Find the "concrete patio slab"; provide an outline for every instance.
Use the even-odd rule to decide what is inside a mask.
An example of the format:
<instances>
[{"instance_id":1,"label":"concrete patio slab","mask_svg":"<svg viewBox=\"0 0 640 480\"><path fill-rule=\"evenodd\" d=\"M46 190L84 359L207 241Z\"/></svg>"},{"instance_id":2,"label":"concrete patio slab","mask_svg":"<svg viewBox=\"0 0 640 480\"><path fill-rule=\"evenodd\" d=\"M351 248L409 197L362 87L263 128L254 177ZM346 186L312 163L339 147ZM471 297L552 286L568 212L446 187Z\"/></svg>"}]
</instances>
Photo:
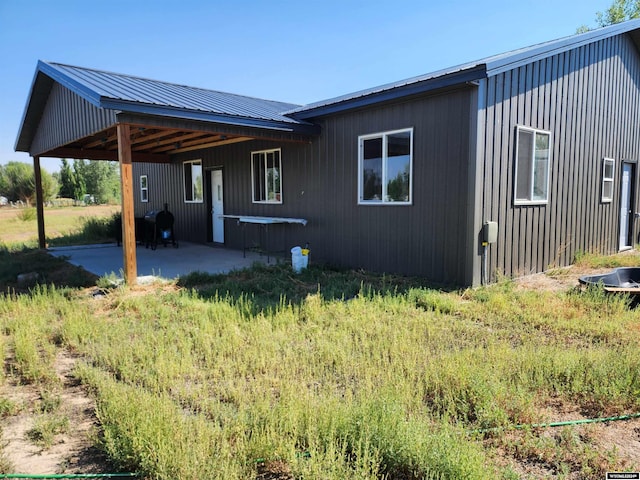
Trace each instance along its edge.
<instances>
[{"instance_id":1,"label":"concrete patio slab","mask_svg":"<svg viewBox=\"0 0 640 480\"><path fill-rule=\"evenodd\" d=\"M211 273L227 273L231 271L250 267L255 262L266 263L267 257L254 252L247 251L245 258L242 251L180 241L179 248L167 247L160 246L155 250L138 245L136 249L137 261L137 273L139 278L150 276L171 279L196 271ZM123 249L115 244L103 244L101 245L92 245L49 248L49 253L57 257L68 257L67 261L99 276L109 275L113 273L122 278L123 262ZM276 263L275 259L271 256L271 263Z\"/></svg>"}]
</instances>

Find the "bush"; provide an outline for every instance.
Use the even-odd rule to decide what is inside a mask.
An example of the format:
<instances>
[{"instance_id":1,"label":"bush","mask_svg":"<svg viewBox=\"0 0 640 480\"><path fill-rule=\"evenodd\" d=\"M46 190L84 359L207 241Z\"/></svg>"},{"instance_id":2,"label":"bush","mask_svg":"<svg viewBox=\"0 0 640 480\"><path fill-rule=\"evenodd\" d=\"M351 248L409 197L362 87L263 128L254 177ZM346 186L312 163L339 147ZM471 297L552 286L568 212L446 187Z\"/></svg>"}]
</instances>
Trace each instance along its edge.
<instances>
[{"instance_id":1,"label":"bush","mask_svg":"<svg viewBox=\"0 0 640 480\"><path fill-rule=\"evenodd\" d=\"M29 207L22 209L18 215L16 216L21 220L26 222L28 221L32 221L36 219L37 215L36 209L32 207Z\"/></svg>"}]
</instances>

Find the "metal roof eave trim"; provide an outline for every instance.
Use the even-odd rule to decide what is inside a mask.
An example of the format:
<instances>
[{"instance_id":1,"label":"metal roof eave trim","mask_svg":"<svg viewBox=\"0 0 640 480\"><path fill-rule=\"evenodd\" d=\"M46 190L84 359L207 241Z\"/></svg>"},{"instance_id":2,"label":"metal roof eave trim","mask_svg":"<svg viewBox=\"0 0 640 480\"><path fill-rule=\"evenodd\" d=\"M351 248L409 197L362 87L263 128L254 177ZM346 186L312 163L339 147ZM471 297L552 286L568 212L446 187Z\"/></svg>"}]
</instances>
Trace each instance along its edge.
<instances>
[{"instance_id":1,"label":"metal roof eave trim","mask_svg":"<svg viewBox=\"0 0 640 480\"><path fill-rule=\"evenodd\" d=\"M33 95L35 87L37 82L38 76L40 72L37 69L32 80L31 86L29 90L29 94L27 98L20 123L19 129L14 145L14 151L19 152L17 151L27 152L29 151L27 146L23 146L22 143L25 140L22 138L25 129L27 118L32 107Z\"/></svg>"},{"instance_id":2,"label":"metal roof eave trim","mask_svg":"<svg viewBox=\"0 0 640 480\"><path fill-rule=\"evenodd\" d=\"M78 81L73 79L67 74L61 71L54 66L46 62L39 60L38 63L37 70L47 75L57 82L91 103L92 104L97 107L102 107L100 95L91 88Z\"/></svg>"},{"instance_id":3,"label":"metal roof eave trim","mask_svg":"<svg viewBox=\"0 0 640 480\"><path fill-rule=\"evenodd\" d=\"M429 92L438 89L469 83L486 78L486 66L481 63L470 68L453 73L391 88L323 105L296 112L285 113L290 117L302 120L368 106L409 96Z\"/></svg>"},{"instance_id":4,"label":"metal roof eave trim","mask_svg":"<svg viewBox=\"0 0 640 480\"><path fill-rule=\"evenodd\" d=\"M521 53L513 54L504 54L505 58L501 58L495 61L487 60L487 76L493 76L533 62L599 41L620 34L630 33L640 28L640 20L638 26L630 29L628 23L614 25L583 34L578 42L576 35L546 43L538 47L532 47Z\"/></svg>"},{"instance_id":5,"label":"metal roof eave trim","mask_svg":"<svg viewBox=\"0 0 640 480\"><path fill-rule=\"evenodd\" d=\"M306 122L280 122L271 120L243 117L187 110L175 107L150 105L135 102L112 100L114 99L102 98L101 103L102 108L117 110L123 113L131 113L149 115L159 117L169 117L189 120L193 120L244 127L260 128L284 132L308 135L317 135L321 132L319 126Z\"/></svg>"},{"instance_id":6,"label":"metal roof eave trim","mask_svg":"<svg viewBox=\"0 0 640 480\"><path fill-rule=\"evenodd\" d=\"M100 107L100 98L91 89L80 83L72 80L64 73L59 71L56 67L42 60L38 60L36 69L31 86L21 121L20 126L14 147L14 151L21 151L29 153L29 147L22 144L27 140L22 137L25 135L25 127L32 108L32 103L34 99L34 94L38 83L38 79L41 74L62 85L74 92L97 107ZM29 141L31 143L32 137Z\"/></svg>"}]
</instances>

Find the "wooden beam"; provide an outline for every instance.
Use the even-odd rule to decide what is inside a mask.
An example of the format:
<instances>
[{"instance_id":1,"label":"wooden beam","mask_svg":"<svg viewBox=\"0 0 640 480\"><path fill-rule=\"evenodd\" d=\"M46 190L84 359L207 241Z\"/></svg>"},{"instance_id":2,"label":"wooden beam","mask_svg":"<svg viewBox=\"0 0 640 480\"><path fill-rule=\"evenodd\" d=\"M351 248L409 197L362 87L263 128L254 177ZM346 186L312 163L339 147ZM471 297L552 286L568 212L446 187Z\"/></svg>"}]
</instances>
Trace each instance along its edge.
<instances>
[{"instance_id":1,"label":"wooden beam","mask_svg":"<svg viewBox=\"0 0 640 480\"><path fill-rule=\"evenodd\" d=\"M47 157L78 159L96 160L115 161L119 160L117 151L96 150L85 150L77 148L62 147L44 153L40 156ZM170 163L170 159L169 155L159 154L153 154L138 152L132 152L132 162L155 163Z\"/></svg>"},{"instance_id":2,"label":"wooden beam","mask_svg":"<svg viewBox=\"0 0 640 480\"><path fill-rule=\"evenodd\" d=\"M99 138L91 142L82 145L82 149L90 149L101 146L105 147L107 143L111 143L117 141L117 135L114 133L109 133L109 131L105 131L98 134Z\"/></svg>"},{"instance_id":3,"label":"wooden beam","mask_svg":"<svg viewBox=\"0 0 640 480\"><path fill-rule=\"evenodd\" d=\"M97 149L86 150L81 148L65 147L60 147L44 153L41 155L44 157L50 157L74 159L98 160L111 161L118 161L117 151L112 151Z\"/></svg>"},{"instance_id":4,"label":"wooden beam","mask_svg":"<svg viewBox=\"0 0 640 480\"><path fill-rule=\"evenodd\" d=\"M122 237L124 268L124 274L126 283L130 285L135 285L137 281L137 268L134 212L131 141L129 125L123 124L117 124L118 150L118 154L120 166L122 210L121 214L122 222Z\"/></svg>"},{"instance_id":5,"label":"wooden beam","mask_svg":"<svg viewBox=\"0 0 640 480\"><path fill-rule=\"evenodd\" d=\"M152 134L142 134L137 137L132 139L132 145L138 145L138 144L151 142L151 141L156 139L165 137L168 135L174 134L180 132L180 130L172 129L164 129L159 131Z\"/></svg>"},{"instance_id":6,"label":"wooden beam","mask_svg":"<svg viewBox=\"0 0 640 480\"><path fill-rule=\"evenodd\" d=\"M33 158L34 162L34 172L36 192L36 205L39 249L46 249L46 243L44 219L44 203L41 172L40 161L40 156L36 156Z\"/></svg>"},{"instance_id":7,"label":"wooden beam","mask_svg":"<svg viewBox=\"0 0 640 480\"><path fill-rule=\"evenodd\" d=\"M164 138L153 143L153 145L141 145L134 148L134 150L147 150L153 153L161 151L164 149L169 150L173 148L173 144L187 140L191 139L205 136L209 136L209 134L202 132L194 132L177 136L173 136L169 138Z\"/></svg>"},{"instance_id":8,"label":"wooden beam","mask_svg":"<svg viewBox=\"0 0 640 480\"><path fill-rule=\"evenodd\" d=\"M216 135L237 136L245 136L257 140L271 140L281 142L304 143L312 143L318 136L321 130L319 126L313 125L308 125L309 131L304 133L285 130L271 130L267 128L232 125L198 120L189 120L180 118L163 116L153 116L141 114L120 112L117 116L118 121L130 124L132 128L136 127L161 129L177 129L183 131L198 131L211 133Z\"/></svg>"},{"instance_id":9,"label":"wooden beam","mask_svg":"<svg viewBox=\"0 0 640 480\"><path fill-rule=\"evenodd\" d=\"M213 147L242 142L248 141L254 139L251 137L238 137L225 140L221 140L183 148L175 149L167 153L174 154Z\"/></svg>"},{"instance_id":10,"label":"wooden beam","mask_svg":"<svg viewBox=\"0 0 640 480\"><path fill-rule=\"evenodd\" d=\"M183 148L204 143L209 143L216 138L220 138L220 136L214 136L203 132L199 132L196 136L195 134L190 138L198 138L195 140L187 141L176 139L171 142L169 138L165 143L165 145L154 147L148 152L153 153L165 153L176 149Z\"/></svg>"}]
</instances>

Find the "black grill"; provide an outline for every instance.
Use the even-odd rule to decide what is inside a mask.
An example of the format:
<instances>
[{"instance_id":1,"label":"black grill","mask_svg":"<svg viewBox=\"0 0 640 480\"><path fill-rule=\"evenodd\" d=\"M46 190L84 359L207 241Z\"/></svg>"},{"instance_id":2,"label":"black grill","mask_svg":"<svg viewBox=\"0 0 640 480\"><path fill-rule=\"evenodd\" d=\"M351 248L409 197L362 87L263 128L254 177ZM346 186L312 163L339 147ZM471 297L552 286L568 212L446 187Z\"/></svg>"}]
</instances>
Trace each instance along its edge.
<instances>
[{"instance_id":1,"label":"black grill","mask_svg":"<svg viewBox=\"0 0 640 480\"><path fill-rule=\"evenodd\" d=\"M165 247L170 243L174 248L178 248L178 244L175 237L174 228L174 216L168 209L168 204L164 204L164 210L153 210L146 213L144 217L145 223L147 227L145 234L145 245L147 249L150 245L153 251L157 248L158 243L162 243Z\"/></svg>"}]
</instances>

